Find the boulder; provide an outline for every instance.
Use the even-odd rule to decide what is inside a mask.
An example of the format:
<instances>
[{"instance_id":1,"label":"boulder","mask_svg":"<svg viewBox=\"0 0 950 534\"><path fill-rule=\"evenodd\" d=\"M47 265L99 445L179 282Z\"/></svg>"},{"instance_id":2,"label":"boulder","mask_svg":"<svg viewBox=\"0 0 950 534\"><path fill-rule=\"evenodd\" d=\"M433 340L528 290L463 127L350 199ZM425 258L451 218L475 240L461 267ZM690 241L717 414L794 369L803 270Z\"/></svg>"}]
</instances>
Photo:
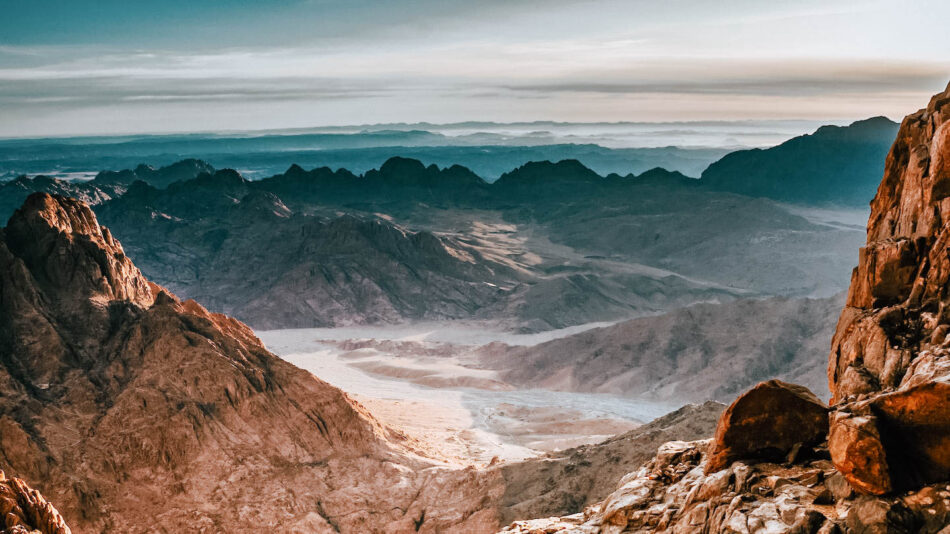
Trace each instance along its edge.
<instances>
[{"instance_id":1,"label":"boulder","mask_svg":"<svg viewBox=\"0 0 950 534\"><path fill-rule=\"evenodd\" d=\"M759 384L739 397L725 410L720 418L705 469L708 474L729 467L734 460L745 459L756 459L783 461L795 447L806 449L823 442L828 431L828 409L808 388L776 380L770 380Z\"/></svg>"},{"instance_id":2,"label":"boulder","mask_svg":"<svg viewBox=\"0 0 950 534\"><path fill-rule=\"evenodd\" d=\"M890 446L888 453L892 460L892 469L899 469L908 489L935 482L950 480L950 383L943 381L929 381L912 387L881 395L871 401L872 409L880 420L882 431L885 435L885 444Z\"/></svg>"},{"instance_id":3,"label":"boulder","mask_svg":"<svg viewBox=\"0 0 950 534\"><path fill-rule=\"evenodd\" d=\"M829 451L835 467L855 489L867 494L882 495L892 492L893 488L888 461L877 418L869 413L857 414L844 410L839 410L832 415L828 440Z\"/></svg>"},{"instance_id":4,"label":"boulder","mask_svg":"<svg viewBox=\"0 0 950 534\"><path fill-rule=\"evenodd\" d=\"M914 489L930 483L950 480L950 384L938 380L920 383L892 392L876 396L868 400L843 406L832 417L828 445L835 467L844 475L854 488L864 493L882 495L893 491Z\"/></svg>"}]
</instances>

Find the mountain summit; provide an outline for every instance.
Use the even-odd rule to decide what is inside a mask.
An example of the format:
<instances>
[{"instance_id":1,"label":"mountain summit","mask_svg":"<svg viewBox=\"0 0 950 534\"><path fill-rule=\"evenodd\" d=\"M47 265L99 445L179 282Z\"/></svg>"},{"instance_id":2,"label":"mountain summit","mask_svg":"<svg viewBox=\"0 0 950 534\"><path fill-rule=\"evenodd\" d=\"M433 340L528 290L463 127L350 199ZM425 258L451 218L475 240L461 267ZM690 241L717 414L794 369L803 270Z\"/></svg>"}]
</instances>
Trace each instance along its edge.
<instances>
[{"instance_id":1,"label":"mountain summit","mask_svg":"<svg viewBox=\"0 0 950 534\"><path fill-rule=\"evenodd\" d=\"M872 197L883 168L885 158L899 126L885 117L875 117L843 126L822 126L812 134L796 137L777 146L766 149L741 150L728 154L708 167L702 174L702 184L713 189L795 203L818 204L866 205Z\"/></svg>"},{"instance_id":2,"label":"mountain summit","mask_svg":"<svg viewBox=\"0 0 950 534\"><path fill-rule=\"evenodd\" d=\"M466 473L444 480L430 470L423 479L416 471L433 465L413 454L407 438L380 425L344 393L269 353L246 325L223 315L210 313L193 301L181 301L164 289L147 281L87 206L70 198L38 193L30 196L0 233L0 427L0 458L9 474L29 480L62 511L76 532L216 531L249 532L264 528L287 532L371 532L440 531L451 525L477 525L492 518L476 514L477 499L447 502L435 498L465 480ZM426 506L440 501L439 510Z\"/></svg>"}]
</instances>

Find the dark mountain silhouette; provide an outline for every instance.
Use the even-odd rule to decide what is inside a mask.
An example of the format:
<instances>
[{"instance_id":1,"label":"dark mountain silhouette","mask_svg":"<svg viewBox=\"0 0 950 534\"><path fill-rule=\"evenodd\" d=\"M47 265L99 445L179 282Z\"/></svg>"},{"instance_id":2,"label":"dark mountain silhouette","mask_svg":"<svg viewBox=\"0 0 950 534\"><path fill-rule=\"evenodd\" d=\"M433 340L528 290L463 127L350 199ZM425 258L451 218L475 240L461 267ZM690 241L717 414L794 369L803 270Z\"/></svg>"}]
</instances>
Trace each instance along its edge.
<instances>
[{"instance_id":1,"label":"dark mountain silhouette","mask_svg":"<svg viewBox=\"0 0 950 534\"><path fill-rule=\"evenodd\" d=\"M76 198L92 206L123 195L137 181L159 188L163 188L174 182L190 180L204 173L214 173L214 168L201 160L183 160L173 164L157 169L142 164L131 170L115 171L102 171L91 181L68 181L41 175L32 178L21 176L11 181L0 184L0 220L6 220L25 200L32 193L41 192L66 196Z\"/></svg>"},{"instance_id":2,"label":"dark mountain silhouette","mask_svg":"<svg viewBox=\"0 0 950 534\"><path fill-rule=\"evenodd\" d=\"M823 126L813 134L796 137L773 148L745 150L730 153L708 167L702 174L702 184L711 189L796 203L813 204L867 205L873 197L883 171L885 158L897 132L899 125L884 117L876 117L852 123L847 127Z\"/></svg>"},{"instance_id":3,"label":"dark mountain silhouette","mask_svg":"<svg viewBox=\"0 0 950 534\"><path fill-rule=\"evenodd\" d=\"M156 169L149 165L141 164L131 170L115 171L101 171L91 182L96 185L115 184L129 185L136 181L143 181L156 188L164 188L175 182L190 180L203 173L214 173L214 167L203 161L196 159L185 159L164 167Z\"/></svg>"},{"instance_id":4,"label":"dark mountain silhouette","mask_svg":"<svg viewBox=\"0 0 950 534\"><path fill-rule=\"evenodd\" d=\"M85 184L42 177L17 179L3 187L16 193L0 199L0 206L12 211L15 201L38 189L73 196L88 202L121 239L146 274L181 295L198 299L215 311L229 313L258 327L295 327L420 319L506 318L517 328L539 330L658 312L702 300L728 300L741 295L827 295L843 289L852 258L843 252L861 239L857 229L816 225L772 203L698 186L701 181L657 167L639 174L601 176L576 160L533 162L513 170L491 185L463 166L441 168L408 158L394 158L361 176L342 169L290 167L285 173L261 180L249 180L233 169L213 170L202 161L185 161L156 170L145 167L101 175Z\"/></svg>"}]
</instances>

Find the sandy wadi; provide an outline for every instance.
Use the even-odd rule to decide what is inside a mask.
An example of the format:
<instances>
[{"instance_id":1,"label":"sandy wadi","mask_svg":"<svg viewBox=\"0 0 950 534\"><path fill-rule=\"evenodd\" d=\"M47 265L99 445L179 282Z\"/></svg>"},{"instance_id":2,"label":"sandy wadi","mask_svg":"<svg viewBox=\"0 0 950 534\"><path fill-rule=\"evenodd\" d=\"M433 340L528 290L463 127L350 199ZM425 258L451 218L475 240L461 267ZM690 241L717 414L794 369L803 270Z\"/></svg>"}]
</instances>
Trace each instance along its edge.
<instances>
[{"instance_id":1,"label":"sandy wadi","mask_svg":"<svg viewBox=\"0 0 950 534\"><path fill-rule=\"evenodd\" d=\"M679 407L676 403L625 398L604 394L569 393L516 387L502 380L496 371L479 366L479 355L495 344L532 345L602 325L594 324L536 334L510 334L481 324L448 322L394 326L256 331L268 348L290 362L343 389L371 411L383 423L399 429L420 442L430 454L452 465L488 464L496 457L500 460L518 460L548 452L596 442L637 427Z\"/></svg>"}]
</instances>

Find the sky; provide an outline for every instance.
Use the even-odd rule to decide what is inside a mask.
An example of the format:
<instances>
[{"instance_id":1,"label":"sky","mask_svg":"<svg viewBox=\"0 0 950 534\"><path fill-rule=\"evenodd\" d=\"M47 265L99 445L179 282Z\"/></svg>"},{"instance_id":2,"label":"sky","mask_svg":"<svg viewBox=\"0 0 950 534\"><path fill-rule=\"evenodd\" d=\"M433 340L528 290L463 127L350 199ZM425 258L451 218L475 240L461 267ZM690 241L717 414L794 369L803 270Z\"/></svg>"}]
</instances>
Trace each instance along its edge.
<instances>
[{"instance_id":1,"label":"sky","mask_svg":"<svg viewBox=\"0 0 950 534\"><path fill-rule=\"evenodd\" d=\"M399 122L516 121L549 120L581 122L777 119L856 119L883 114L897 120L921 107L950 81L950 3L945 0L752 1L748 0L347 0L0 0L0 137L244 130Z\"/></svg>"}]
</instances>

